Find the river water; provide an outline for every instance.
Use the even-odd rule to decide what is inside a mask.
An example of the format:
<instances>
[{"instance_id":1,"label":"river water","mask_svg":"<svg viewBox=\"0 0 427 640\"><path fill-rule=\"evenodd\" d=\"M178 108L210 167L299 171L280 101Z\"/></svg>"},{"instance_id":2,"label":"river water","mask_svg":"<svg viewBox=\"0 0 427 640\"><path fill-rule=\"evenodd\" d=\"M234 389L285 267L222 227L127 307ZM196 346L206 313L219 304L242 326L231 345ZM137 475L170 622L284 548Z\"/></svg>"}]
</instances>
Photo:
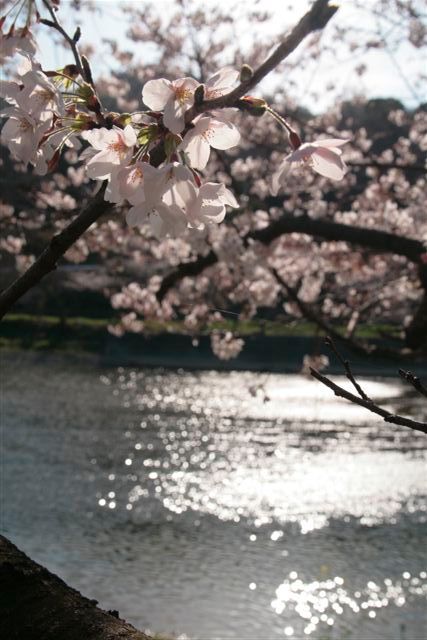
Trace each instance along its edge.
<instances>
[{"instance_id":1,"label":"river water","mask_svg":"<svg viewBox=\"0 0 427 640\"><path fill-rule=\"evenodd\" d=\"M101 368L94 360L19 353L2 356L2 532L32 557L104 607L116 610L137 627L198 640L302 638L321 640L420 640L427 637L426 436L384 423L380 419L333 396L329 390L303 376L253 373L203 372ZM395 410L426 417L426 406L397 380L362 380L367 392Z\"/></svg>"}]
</instances>

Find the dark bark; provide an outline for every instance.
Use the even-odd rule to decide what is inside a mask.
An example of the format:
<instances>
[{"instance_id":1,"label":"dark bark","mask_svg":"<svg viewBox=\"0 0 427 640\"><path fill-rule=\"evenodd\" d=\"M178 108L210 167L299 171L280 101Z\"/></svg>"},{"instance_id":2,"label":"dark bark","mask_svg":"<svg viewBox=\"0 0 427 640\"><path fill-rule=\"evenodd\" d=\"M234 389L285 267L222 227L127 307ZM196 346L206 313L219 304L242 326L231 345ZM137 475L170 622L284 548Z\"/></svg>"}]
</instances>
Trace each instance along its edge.
<instances>
[{"instance_id":1,"label":"dark bark","mask_svg":"<svg viewBox=\"0 0 427 640\"><path fill-rule=\"evenodd\" d=\"M18 278L7 288L0 293L0 320L18 300L29 290L39 282L46 275L55 269L58 261L88 228L110 209L112 205L104 200L105 186L95 197L72 221L62 232L54 236L46 248L24 274Z\"/></svg>"},{"instance_id":2,"label":"dark bark","mask_svg":"<svg viewBox=\"0 0 427 640\"><path fill-rule=\"evenodd\" d=\"M426 250L421 241L405 237L401 235L373 229L344 224L326 220L313 219L305 215L296 217L287 215L274 222L266 228L249 233L248 237L259 241L265 244L269 244L282 235L297 232L332 241L344 241L354 245L374 250L381 253L391 253L405 257L414 262L418 262L422 253Z\"/></svg>"},{"instance_id":3,"label":"dark bark","mask_svg":"<svg viewBox=\"0 0 427 640\"><path fill-rule=\"evenodd\" d=\"M34 562L3 536L0 537L0 637L5 640L149 640L148 636L116 616L116 612L107 613L96 606L96 601L87 599L75 590L67 586L63 581L43 567Z\"/></svg>"},{"instance_id":4,"label":"dark bark","mask_svg":"<svg viewBox=\"0 0 427 640\"><path fill-rule=\"evenodd\" d=\"M393 414L379 406L364 394L364 397L357 396L343 388L315 369L310 368L311 375L320 382L332 390L336 396L341 397L353 403L365 408L369 411L382 417L384 421L395 425L409 427L407 428L427 434L427 423L419 421Z\"/></svg>"}]
</instances>

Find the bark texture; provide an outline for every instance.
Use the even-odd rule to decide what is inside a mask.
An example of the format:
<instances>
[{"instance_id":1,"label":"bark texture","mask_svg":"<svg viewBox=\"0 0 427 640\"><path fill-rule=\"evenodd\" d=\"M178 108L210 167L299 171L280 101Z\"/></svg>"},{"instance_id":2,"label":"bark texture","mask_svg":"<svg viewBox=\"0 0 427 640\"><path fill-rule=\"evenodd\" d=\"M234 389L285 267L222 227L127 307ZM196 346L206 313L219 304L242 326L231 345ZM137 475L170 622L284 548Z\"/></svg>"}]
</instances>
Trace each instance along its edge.
<instances>
[{"instance_id":1,"label":"bark texture","mask_svg":"<svg viewBox=\"0 0 427 640\"><path fill-rule=\"evenodd\" d=\"M148 636L137 630L131 625L115 616L116 612L107 613L96 606L96 601L87 599L77 591L69 587L59 578L30 559L6 538L0 535L0 638L7 640L150 640Z\"/></svg>"}]
</instances>

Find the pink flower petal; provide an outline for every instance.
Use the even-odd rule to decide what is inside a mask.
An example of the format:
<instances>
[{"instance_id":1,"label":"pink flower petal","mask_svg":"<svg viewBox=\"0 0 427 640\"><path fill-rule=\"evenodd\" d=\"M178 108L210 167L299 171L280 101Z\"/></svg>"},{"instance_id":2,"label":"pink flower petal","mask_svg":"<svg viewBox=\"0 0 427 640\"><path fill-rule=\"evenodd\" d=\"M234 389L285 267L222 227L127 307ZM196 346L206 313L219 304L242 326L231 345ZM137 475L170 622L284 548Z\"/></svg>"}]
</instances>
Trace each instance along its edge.
<instances>
[{"instance_id":1,"label":"pink flower petal","mask_svg":"<svg viewBox=\"0 0 427 640\"><path fill-rule=\"evenodd\" d=\"M320 147L311 155L312 166L315 171L321 175L336 180L341 180L344 176L346 172L346 166L339 155L330 149Z\"/></svg>"},{"instance_id":2,"label":"pink flower petal","mask_svg":"<svg viewBox=\"0 0 427 640\"><path fill-rule=\"evenodd\" d=\"M207 141L201 136L197 135L189 136L181 148L188 154L192 168L193 167L202 170L206 167L210 154L210 147Z\"/></svg>"},{"instance_id":3,"label":"pink flower petal","mask_svg":"<svg viewBox=\"0 0 427 640\"><path fill-rule=\"evenodd\" d=\"M343 145L349 142L351 140L347 139L338 139L332 138L334 139L323 139L310 143L314 146L319 146L328 148L333 147L338 147Z\"/></svg>"},{"instance_id":4,"label":"pink flower petal","mask_svg":"<svg viewBox=\"0 0 427 640\"><path fill-rule=\"evenodd\" d=\"M240 139L240 134L237 128L230 123L223 122L219 120L211 120L207 134L207 139L210 145L214 148L223 150L228 149L237 145Z\"/></svg>"},{"instance_id":5,"label":"pink flower petal","mask_svg":"<svg viewBox=\"0 0 427 640\"><path fill-rule=\"evenodd\" d=\"M184 129L185 123L184 114L188 107L185 103L180 103L175 100L174 94L172 94L165 106L164 110L164 114L163 121L165 126L173 133L178 134Z\"/></svg>"},{"instance_id":6,"label":"pink flower petal","mask_svg":"<svg viewBox=\"0 0 427 640\"><path fill-rule=\"evenodd\" d=\"M173 95L173 91L171 82L162 78L161 79L151 80L147 82L144 86L142 93L143 102L147 105L148 108L156 111L164 108L169 98Z\"/></svg>"}]
</instances>

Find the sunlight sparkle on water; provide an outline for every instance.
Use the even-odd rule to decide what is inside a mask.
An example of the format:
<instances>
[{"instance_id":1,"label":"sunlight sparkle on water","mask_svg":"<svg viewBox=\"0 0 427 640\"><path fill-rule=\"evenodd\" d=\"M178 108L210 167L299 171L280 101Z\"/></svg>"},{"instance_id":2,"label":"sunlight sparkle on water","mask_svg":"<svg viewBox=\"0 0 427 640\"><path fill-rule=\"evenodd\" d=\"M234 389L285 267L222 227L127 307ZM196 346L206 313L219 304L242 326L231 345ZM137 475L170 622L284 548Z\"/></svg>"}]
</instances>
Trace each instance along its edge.
<instances>
[{"instance_id":1,"label":"sunlight sparkle on water","mask_svg":"<svg viewBox=\"0 0 427 640\"><path fill-rule=\"evenodd\" d=\"M329 390L302 376L264 375L263 386L270 401L265 403L249 391L257 374L242 373L220 374L213 372L151 375L120 369L116 380L103 376L102 381L120 394L123 405L136 412L134 424L127 424L124 435L129 444L124 456L124 465L133 468L136 480L135 486L143 485L148 493L140 495L130 487L127 495L115 498L119 507L132 503L134 515L139 513L138 501L154 494L165 509L176 514L195 512L210 514L222 521L237 521L241 518L251 519L257 528L270 523L298 523L302 534L306 534L327 525L331 517L357 517L367 526L392 518L405 501L409 510L420 510L416 488L422 485L422 460L403 459L396 450L387 425L372 426L374 418L363 409L334 398ZM373 396L399 397L401 387L397 384L362 380L367 393ZM272 531L272 541L279 541L281 529ZM405 431L393 430L397 438L408 437ZM370 437L374 430L376 434L375 444Z\"/></svg>"},{"instance_id":2,"label":"sunlight sparkle on water","mask_svg":"<svg viewBox=\"0 0 427 640\"><path fill-rule=\"evenodd\" d=\"M420 577L426 573L421 571L418 577L408 578L410 572L403 572L402 577L403 581L385 578L380 585L371 580L367 582L365 587L359 591L352 591L344 586L346 581L340 576L320 581L305 582L298 577L297 573L294 571L289 574L289 579L285 580L276 590L276 598L271 602L271 606L277 615L281 615L286 611L288 616L290 611L297 613L303 623L307 621L303 629L306 635L310 635L322 623L332 627L337 621L337 617L350 612L360 615L366 615L372 619L376 618L378 610L393 605L399 607L403 606L408 598L412 596L427 597L427 581L421 582Z\"/></svg>"}]
</instances>

